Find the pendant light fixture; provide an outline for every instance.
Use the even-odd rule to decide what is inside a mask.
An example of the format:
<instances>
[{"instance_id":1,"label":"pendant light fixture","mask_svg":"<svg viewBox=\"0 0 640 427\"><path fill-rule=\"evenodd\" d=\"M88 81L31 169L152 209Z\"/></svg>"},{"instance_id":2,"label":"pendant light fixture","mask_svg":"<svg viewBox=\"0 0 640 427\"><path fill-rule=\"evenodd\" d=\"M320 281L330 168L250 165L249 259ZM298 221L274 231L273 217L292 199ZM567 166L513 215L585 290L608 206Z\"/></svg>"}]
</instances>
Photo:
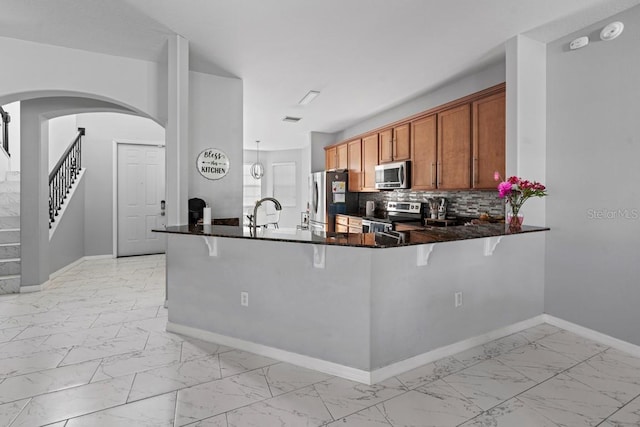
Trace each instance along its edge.
<instances>
[{"instance_id":1,"label":"pendant light fixture","mask_svg":"<svg viewBox=\"0 0 640 427\"><path fill-rule=\"evenodd\" d=\"M262 178L264 174L264 166L260 163L259 158L259 147L258 145L260 141L256 139L256 162L251 166L250 171L251 176L255 179L258 180Z\"/></svg>"}]
</instances>

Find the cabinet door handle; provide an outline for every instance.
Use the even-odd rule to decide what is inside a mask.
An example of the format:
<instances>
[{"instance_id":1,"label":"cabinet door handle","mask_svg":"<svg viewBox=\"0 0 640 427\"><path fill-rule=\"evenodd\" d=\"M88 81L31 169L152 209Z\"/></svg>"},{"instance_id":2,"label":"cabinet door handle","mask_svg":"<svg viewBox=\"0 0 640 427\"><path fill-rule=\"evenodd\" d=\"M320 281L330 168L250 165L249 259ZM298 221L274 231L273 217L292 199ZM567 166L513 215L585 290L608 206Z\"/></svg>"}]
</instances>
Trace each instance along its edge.
<instances>
[{"instance_id":1,"label":"cabinet door handle","mask_svg":"<svg viewBox=\"0 0 640 427\"><path fill-rule=\"evenodd\" d=\"M432 188L434 188L436 187L435 176L434 177L435 162L432 162L431 165L431 184Z\"/></svg>"},{"instance_id":2,"label":"cabinet door handle","mask_svg":"<svg viewBox=\"0 0 640 427\"><path fill-rule=\"evenodd\" d=\"M438 162L437 167L437 175L438 177L437 182L438 186L442 186L442 163L440 162Z\"/></svg>"}]
</instances>

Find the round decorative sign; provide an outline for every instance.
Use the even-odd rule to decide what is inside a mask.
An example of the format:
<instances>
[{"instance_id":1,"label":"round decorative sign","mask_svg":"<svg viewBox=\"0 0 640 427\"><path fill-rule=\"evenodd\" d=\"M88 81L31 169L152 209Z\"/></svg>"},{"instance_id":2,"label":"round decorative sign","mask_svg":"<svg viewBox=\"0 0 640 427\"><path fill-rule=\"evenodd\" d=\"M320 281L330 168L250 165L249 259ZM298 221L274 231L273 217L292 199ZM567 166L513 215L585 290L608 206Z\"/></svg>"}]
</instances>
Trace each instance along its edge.
<instances>
[{"instance_id":1,"label":"round decorative sign","mask_svg":"<svg viewBox=\"0 0 640 427\"><path fill-rule=\"evenodd\" d=\"M201 175L210 180L215 180L223 178L228 172L230 164L228 157L224 152L215 148L209 148L202 151L198 156L196 166Z\"/></svg>"}]
</instances>

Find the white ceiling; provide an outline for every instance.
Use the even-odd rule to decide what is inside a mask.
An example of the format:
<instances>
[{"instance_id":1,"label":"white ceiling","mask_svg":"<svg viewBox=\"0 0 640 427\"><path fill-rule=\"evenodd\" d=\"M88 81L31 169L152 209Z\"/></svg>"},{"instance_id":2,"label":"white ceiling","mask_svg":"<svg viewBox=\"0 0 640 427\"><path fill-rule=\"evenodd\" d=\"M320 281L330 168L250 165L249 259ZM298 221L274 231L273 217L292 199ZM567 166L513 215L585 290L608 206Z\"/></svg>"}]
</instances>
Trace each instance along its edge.
<instances>
[{"instance_id":1,"label":"white ceiling","mask_svg":"<svg viewBox=\"0 0 640 427\"><path fill-rule=\"evenodd\" d=\"M308 145L310 131L334 133L379 112L432 90L455 78L502 59L504 41L522 32L546 43L637 4L640 0L108 0L0 0L0 35L148 60L160 60L166 52L166 38L175 32L189 39L191 68L198 71L242 78L244 90L244 147L255 148L255 140L261 140L260 150L295 148ZM320 96L308 106L298 106L298 101L310 90L320 90ZM299 123L284 123L281 119L286 115L302 117Z\"/></svg>"}]
</instances>

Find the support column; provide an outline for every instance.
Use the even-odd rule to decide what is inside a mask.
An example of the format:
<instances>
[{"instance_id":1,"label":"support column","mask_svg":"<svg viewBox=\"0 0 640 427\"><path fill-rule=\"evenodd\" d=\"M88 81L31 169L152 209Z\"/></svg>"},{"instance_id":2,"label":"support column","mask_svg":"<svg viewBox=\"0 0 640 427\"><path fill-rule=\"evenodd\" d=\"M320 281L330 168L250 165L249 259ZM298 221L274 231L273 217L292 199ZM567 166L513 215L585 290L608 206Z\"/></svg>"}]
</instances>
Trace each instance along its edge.
<instances>
[{"instance_id":1,"label":"support column","mask_svg":"<svg viewBox=\"0 0 640 427\"><path fill-rule=\"evenodd\" d=\"M521 34L507 41L506 50L507 119L506 172L507 176L515 175L545 183L546 171L546 45ZM541 226L545 225L545 198L532 198L524 206L522 212L526 224Z\"/></svg>"},{"instance_id":2,"label":"support column","mask_svg":"<svg viewBox=\"0 0 640 427\"><path fill-rule=\"evenodd\" d=\"M49 211L48 196L48 121L41 116L39 107L30 101L22 101L21 106L21 184L20 213L22 270L21 275L21 291L39 290L41 285L45 284L49 278L49 234L48 215Z\"/></svg>"},{"instance_id":3,"label":"support column","mask_svg":"<svg viewBox=\"0 0 640 427\"><path fill-rule=\"evenodd\" d=\"M188 160L189 122L189 41L178 34L169 40L168 59L168 118L166 128L166 169L167 225L188 224L188 172L189 164Z\"/></svg>"}]
</instances>

